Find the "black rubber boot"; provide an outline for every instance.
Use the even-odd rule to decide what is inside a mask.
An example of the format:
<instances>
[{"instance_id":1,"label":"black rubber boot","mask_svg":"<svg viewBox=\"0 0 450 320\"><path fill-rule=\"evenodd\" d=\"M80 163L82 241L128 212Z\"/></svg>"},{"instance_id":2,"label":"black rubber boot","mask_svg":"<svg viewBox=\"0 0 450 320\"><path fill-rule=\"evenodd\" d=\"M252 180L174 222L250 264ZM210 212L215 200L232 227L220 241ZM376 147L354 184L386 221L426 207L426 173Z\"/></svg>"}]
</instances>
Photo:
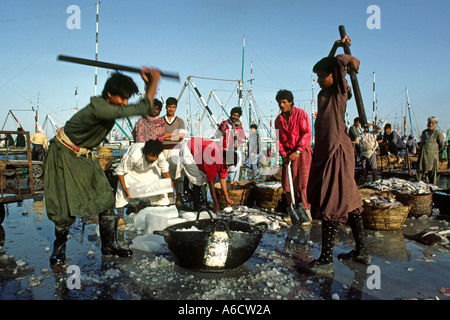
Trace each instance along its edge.
<instances>
[{"instance_id":1,"label":"black rubber boot","mask_svg":"<svg viewBox=\"0 0 450 320\"><path fill-rule=\"evenodd\" d=\"M314 260L305 267L299 269L299 271L304 271L321 275L325 275L334 273L333 250L334 245L334 241L337 231L338 223L335 221L322 221L322 249L320 257L318 259Z\"/></svg>"},{"instance_id":2,"label":"black rubber boot","mask_svg":"<svg viewBox=\"0 0 450 320\"><path fill-rule=\"evenodd\" d=\"M193 209L194 211L198 211L200 209L201 205L201 187L196 185L193 185L192 193L193 197Z\"/></svg>"},{"instance_id":3,"label":"black rubber boot","mask_svg":"<svg viewBox=\"0 0 450 320\"><path fill-rule=\"evenodd\" d=\"M200 189L201 202L201 206L206 208L208 204L207 201L207 191L206 184L203 184Z\"/></svg>"},{"instance_id":4,"label":"black rubber boot","mask_svg":"<svg viewBox=\"0 0 450 320\"><path fill-rule=\"evenodd\" d=\"M101 251L102 249L102 254L109 255L113 255L121 257L126 257L131 256L133 252L129 249L125 249L121 248L117 242L117 220L116 216L112 215L99 215L100 234L102 246Z\"/></svg>"},{"instance_id":5,"label":"black rubber boot","mask_svg":"<svg viewBox=\"0 0 450 320\"><path fill-rule=\"evenodd\" d=\"M351 251L348 253L338 255L338 259L343 260L350 260L369 265L371 262L371 257L369 254L364 242L364 232L363 217L359 214L349 213L348 224L350 225L355 241L356 245L356 249Z\"/></svg>"},{"instance_id":6,"label":"black rubber boot","mask_svg":"<svg viewBox=\"0 0 450 320\"><path fill-rule=\"evenodd\" d=\"M54 242L54 246L52 254L50 258L50 264L53 266L64 264L65 260L65 255L67 238L69 231L69 227L63 228L56 226L55 227L55 234L56 238Z\"/></svg>"}]
</instances>

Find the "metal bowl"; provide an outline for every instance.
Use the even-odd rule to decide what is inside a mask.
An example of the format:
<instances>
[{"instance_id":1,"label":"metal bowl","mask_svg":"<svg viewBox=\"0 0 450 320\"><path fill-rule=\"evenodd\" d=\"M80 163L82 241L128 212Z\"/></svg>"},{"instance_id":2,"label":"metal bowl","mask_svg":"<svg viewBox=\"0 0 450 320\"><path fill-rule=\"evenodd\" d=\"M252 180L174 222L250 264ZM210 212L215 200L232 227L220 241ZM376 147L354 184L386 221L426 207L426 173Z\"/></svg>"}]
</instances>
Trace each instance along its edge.
<instances>
[{"instance_id":1,"label":"metal bowl","mask_svg":"<svg viewBox=\"0 0 450 320\"><path fill-rule=\"evenodd\" d=\"M243 222L223 219L214 219L210 211L206 209L202 209L198 211L196 220L177 224L160 231L154 231L154 233L163 236L170 250L177 260L179 265L191 270L203 272L221 272L239 267L251 257L258 246L269 226L265 223L251 224ZM199 219L201 211L206 211L210 214L210 219Z\"/></svg>"}]
</instances>

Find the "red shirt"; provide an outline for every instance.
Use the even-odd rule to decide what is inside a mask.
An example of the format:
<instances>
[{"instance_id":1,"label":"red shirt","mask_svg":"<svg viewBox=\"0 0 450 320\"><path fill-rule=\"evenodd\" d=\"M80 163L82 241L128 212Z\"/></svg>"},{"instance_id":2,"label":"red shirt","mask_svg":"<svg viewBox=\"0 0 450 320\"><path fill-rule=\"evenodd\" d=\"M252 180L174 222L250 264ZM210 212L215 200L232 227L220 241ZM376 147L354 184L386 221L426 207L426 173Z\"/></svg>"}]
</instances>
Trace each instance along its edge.
<instances>
[{"instance_id":1,"label":"red shirt","mask_svg":"<svg viewBox=\"0 0 450 320\"><path fill-rule=\"evenodd\" d=\"M189 149L194 157L196 163L199 169L206 174L207 180L209 182L214 182L218 174L220 179L226 179L228 174L228 168L224 168L223 153L223 149L220 144L216 142L209 139L199 137L195 137L187 142Z\"/></svg>"},{"instance_id":2,"label":"red shirt","mask_svg":"<svg viewBox=\"0 0 450 320\"><path fill-rule=\"evenodd\" d=\"M224 132L225 134L223 137L223 147L226 149L230 149L230 147L235 147L235 148L239 147L241 143L246 139L245 134L241 123L234 125L229 119L224 121L219 125L218 133L219 132Z\"/></svg>"},{"instance_id":3,"label":"red shirt","mask_svg":"<svg viewBox=\"0 0 450 320\"><path fill-rule=\"evenodd\" d=\"M283 156L289 153L295 152L297 150L302 151L311 146L310 145L312 134L312 129L310 120L305 110L293 106L291 114L289 118L289 123L287 127L284 116L280 114L275 121L275 127L277 130L277 138L280 154Z\"/></svg>"}]
</instances>

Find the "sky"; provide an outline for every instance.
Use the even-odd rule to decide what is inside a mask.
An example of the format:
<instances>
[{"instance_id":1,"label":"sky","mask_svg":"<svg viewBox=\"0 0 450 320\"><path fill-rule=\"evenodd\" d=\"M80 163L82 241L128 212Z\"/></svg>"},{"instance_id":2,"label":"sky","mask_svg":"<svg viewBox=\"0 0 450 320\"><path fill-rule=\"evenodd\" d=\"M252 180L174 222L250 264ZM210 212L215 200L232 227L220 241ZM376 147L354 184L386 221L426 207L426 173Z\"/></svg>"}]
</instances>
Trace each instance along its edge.
<instances>
[{"instance_id":1,"label":"sky","mask_svg":"<svg viewBox=\"0 0 450 320\"><path fill-rule=\"evenodd\" d=\"M351 53L361 61L358 77L368 123L374 120L373 100L376 96L376 119L392 123L401 134L413 132L416 137L425 129L428 116L439 117L438 127L445 132L450 128L449 32L450 28L450 2L446 0L427 1L379 0L306 1L300 0L202 0L126 1L104 0L99 3L98 44L98 60L137 67L148 65L179 74L180 82L162 77L157 97L163 100L172 97L179 98L177 113L195 133L209 134L213 123L204 114L204 104L190 84L182 91L189 76L219 123L227 118L225 112L238 105L237 84L242 79L244 84L243 117L244 128L248 130L249 103L252 107L253 120L258 119L262 132L270 133L270 120L274 121L279 112L275 97L278 90L285 89L293 92L295 105L313 114L312 99L316 100L319 89L312 68L316 62L328 54L334 42L339 39L338 25L344 25L352 41ZM59 61L58 54L95 60L96 48L96 2L92 0L49 1L37 0L1 0L0 5L0 92L0 122L4 130L15 130L17 126L10 109L24 129L35 132L34 110L38 109L38 124L46 127L48 136L52 124L44 119L48 116L60 127L79 109L83 108L95 93L95 68ZM114 71L98 68L97 95L101 93L109 74ZM354 98L348 102L347 117L350 125L358 114ZM133 78L142 93L145 88L139 74L125 73ZM196 131L195 120L203 118L202 132ZM117 121L125 130L130 131L124 121ZM79 7L79 12L70 10L71 6ZM376 5L377 10L367 10ZM403 126L405 115L407 126Z\"/></svg>"}]
</instances>

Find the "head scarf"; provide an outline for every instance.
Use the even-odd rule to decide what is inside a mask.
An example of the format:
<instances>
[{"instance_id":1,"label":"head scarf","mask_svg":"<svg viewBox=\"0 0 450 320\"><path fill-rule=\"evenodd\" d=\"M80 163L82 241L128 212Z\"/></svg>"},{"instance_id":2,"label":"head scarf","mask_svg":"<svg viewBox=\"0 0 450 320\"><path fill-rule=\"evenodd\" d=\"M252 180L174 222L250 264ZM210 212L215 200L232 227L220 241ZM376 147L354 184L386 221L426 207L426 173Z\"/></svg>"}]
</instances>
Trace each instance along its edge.
<instances>
[{"instance_id":1,"label":"head scarf","mask_svg":"<svg viewBox=\"0 0 450 320\"><path fill-rule=\"evenodd\" d=\"M432 116L428 118L428 122L433 122L438 123L438 118L434 116Z\"/></svg>"}]
</instances>

